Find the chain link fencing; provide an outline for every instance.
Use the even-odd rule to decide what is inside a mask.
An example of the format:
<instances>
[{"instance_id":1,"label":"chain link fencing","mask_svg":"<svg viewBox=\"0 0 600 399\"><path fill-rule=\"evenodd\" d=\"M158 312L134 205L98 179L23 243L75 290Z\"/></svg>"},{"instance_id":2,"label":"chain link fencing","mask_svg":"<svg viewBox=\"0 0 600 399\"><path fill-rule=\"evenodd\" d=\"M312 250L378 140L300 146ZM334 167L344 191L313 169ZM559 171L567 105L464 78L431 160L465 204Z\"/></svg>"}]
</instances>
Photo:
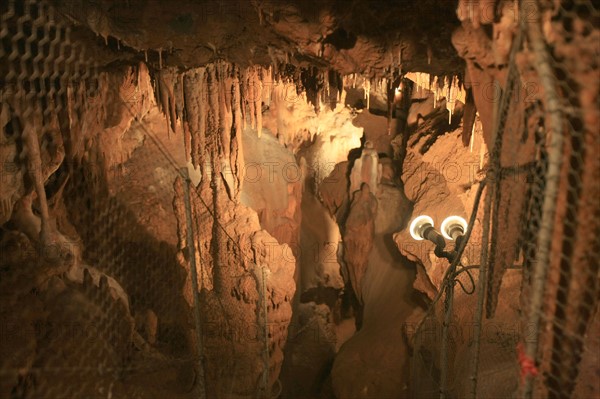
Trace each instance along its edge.
<instances>
[{"instance_id":1,"label":"chain link fencing","mask_svg":"<svg viewBox=\"0 0 600 399\"><path fill-rule=\"evenodd\" d=\"M219 221L216 204L189 180L185 158L172 155L183 146L155 135L156 126L148 115L148 100L140 76L142 66L99 71L85 54L84 47L71 39L72 31L45 2L36 1L2 3L2 68L7 68L2 91L3 159L3 182L16 187L9 198L3 198L2 261L2 363L0 367L3 397L41 398L76 397L180 398L205 397L207 389L218 397L233 397L248 387L257 387L251 395L270 397L278 370L273 370L274 337L285 336L286 324L268 323L269 303L267 296L267 269L257 266ZM213 272L220 272L219 255L231 268L229 279L249 279L259 288L256 321L249 325L235 304L210 293L213 288L227 289L212 281ZM242 358L249 344L255 347L256 363L249 366ZM119 140L110 135L112 128L127 132ZM247 382L239 376L251 375L250 366L258 378ZM217 364L204 375L204 363ZM46 242L41 231L51 236ZM205 341L210 351L201 350Z\"/></svg>"},{"instance_id":2,"label":"chain link fencing","mask_svg":"<svg viewBox=\"0 0 600 399\"><path fill-rule=\"evenodd\" d=\"M269 387L273 385L269 354L273 349L268 337L278 325L268 322L266 271L245 257L238 241L227 235L208 199L202 199L199 190L189 179L185 158L173 156L174 147L183 148L183 138L171 147L153 133L158 128L146 119L150 98L141 98L145 93L139 67L119 67L99 71L93 56L74 37L73 27L44 0L9 1L0 3L0 46L1 96L2 225L0 241L0 397L15 398L189 398L206 396L205 381L228 381L220 386L208 386L221 397L234 397L239 384L256 387L259 394L270 398ZM205 316L200 320L198 292L203 292L202 301L219 300L206 293L213 288L207 276L212 272L215 252L225 253L228 261L244 266L238 278L249 277L262 289L251 341L257 346L257 381L239 381L235 370L248 366L237 357L246 340L226 336L231 331L222 326L237 322L235 309L227 308L216 321L209 318L219 306L207 301ZM220 367L204 374L203 340L219 347L214 353L230 353ZM111 138L111 128L127 132L116 141ZM223 239L215 245L214 233ZM115 159L115 154L127 154L123 159ZM207 359L215 365L222 359Z\"/></svg>"},{"instance_id":3,"label":"chain link fencing","mask_svg":"<svg viewBox=\"0 0 600 399\"><path fill-rule=\"evenodd\" d=\"M600 209L597 199L600 192L600 163L597 154L600 147L598 85L598 47L600 14L591 0L519 2L523 25L513 42L513 51L502 96L496 106L494 135L482 204L476 202L473 212L482 222L482 261L472 270L477 286L475 298L467 298L455 289L454 275L448 274L425 320L413 336L411 366L412 397L506 397L591 398L600 395L600 376L598 301L600 292L598 252L600 248ZM453 322L470 332L465 339L452 333ZM474 310L472 315L461 319L465 306ZM459 310L447 307L452 301L461 303Z\"/></svg>"},{"instance_id":4,"label":"chain link fencing","mask_svg":"<svg viewBox=\"0 0 600 399\"><path fill-rule=\"evenodd\" d=\"M550 126L553 140L562 135L562 145L553 157L553 148L548 148L548 170L546 181L546 196L550 180L556 188L554 211L547 216L547 223L552 229L547 244L538 241L538 251L545 244L549 255L547 262L541 263L539 255L533 268L531 289L543 291L537 295L532 291L526 316L531 330L531 337L524 335L528 356L535 360L536 371L528 374L524 392L527 397L592 397L600 395L600 361L598 353L598 302L600 290L600 262L596 259L600 245L600 207L597 200L600 193L600 162L597 155L600 144L598 132L599 105L598 92L598 33L600 18L596 3L580 0L543 3L540 12L551 16L549 21L544 21L544 29L556 33L543 39L540 24L528 27L533 50L539 63L537 68L546 97L546 111L555 113ZM539 220L543 230L546 215L542 214ZM538 268L546 269L539 273Z\"/></svg>"}]
</instances>

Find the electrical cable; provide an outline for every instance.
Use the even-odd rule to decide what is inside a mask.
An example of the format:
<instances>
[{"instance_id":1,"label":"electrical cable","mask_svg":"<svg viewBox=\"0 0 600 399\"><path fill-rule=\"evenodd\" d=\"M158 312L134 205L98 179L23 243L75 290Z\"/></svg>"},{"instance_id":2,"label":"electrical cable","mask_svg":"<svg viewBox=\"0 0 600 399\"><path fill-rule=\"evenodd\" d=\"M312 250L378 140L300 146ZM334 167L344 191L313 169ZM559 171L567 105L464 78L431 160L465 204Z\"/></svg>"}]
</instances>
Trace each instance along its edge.
<instances>
[{"instance_id":1,"label":"electrical cable","mask_svg":"<svg viewBox=\"0 0 600 399\"><path fill-rule=\"evenodd\" d=\"M455 269L463 253L470 238L476 218L481 197L485 186L486 186L488 177L487 176L481 181L476 194L467 230L459 246L455 259L443 275L442 282L440 288L426 312L423 318L419 322L416 327L414 337L420 329L427 318L431 313L442 296L446 286L450 283L450 271Z\"/></svg>"},{"instance_id":2,"label":"electrical cable","mask_svg":"<svg viewBox=\"0 0 600 399\"><path fill-rule=\"evenodd\" d=\"M454 273L454 278L457 283L458 283L465 294L470 295L474 293L476 288L475 282L473 277L469 270L463 266L462 265L460 271ZM461 280L455 278L462 272L466 272L466 273L469 278L471 285L472 289L471 290L467 290L463 284Z\"/></svg>"}]
</instances>

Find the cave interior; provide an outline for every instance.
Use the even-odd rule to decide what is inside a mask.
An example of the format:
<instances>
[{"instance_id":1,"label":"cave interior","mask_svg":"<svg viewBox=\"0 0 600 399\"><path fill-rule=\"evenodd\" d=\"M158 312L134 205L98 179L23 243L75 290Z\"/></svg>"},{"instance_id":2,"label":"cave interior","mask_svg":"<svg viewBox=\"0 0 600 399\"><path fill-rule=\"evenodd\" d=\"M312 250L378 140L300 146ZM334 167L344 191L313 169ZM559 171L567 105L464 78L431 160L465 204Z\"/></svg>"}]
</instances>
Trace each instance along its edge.
<instances>
[{"instance_id":1,"label":"cave interior","mask_svg":"<svg viewBox=\"0 0 600 399\"><path fill-rule=\"evenodd\" d=\"M600 156L600 12L592 0L3 0L0 4L0 168L0 398L253 398L270 399L449 398L600 398Z\"/></svg>"}]
</instances>

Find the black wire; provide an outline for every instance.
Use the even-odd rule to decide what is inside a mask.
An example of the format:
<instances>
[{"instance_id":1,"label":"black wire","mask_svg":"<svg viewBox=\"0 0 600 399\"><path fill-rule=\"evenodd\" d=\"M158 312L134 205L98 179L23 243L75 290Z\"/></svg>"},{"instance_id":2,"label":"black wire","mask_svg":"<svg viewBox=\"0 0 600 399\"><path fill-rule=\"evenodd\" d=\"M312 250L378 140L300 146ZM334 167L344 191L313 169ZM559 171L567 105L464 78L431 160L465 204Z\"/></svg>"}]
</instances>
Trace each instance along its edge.
<instances>
[{"instance_id":1,"label":"black wire","mask_svg":"<svg viewBox=\"0 0 600 399\"><path fill-rule=\"evenodd\" d=\"M461 269L454 274L455 281L461 286L461 288L465 294L470 295L474 293L475 289L475 285L474 278L469 270L474 269L479 269L481 265L476 265L462 266L461 264ZM474 289L470 291L466 290L463 284L460 280L456 279L457 276L464 272L466 272L473 288ZM513 265L506 267L506 269L515 270L521 270L523 266L519 265Z\"/></svg>"},{"instance_id":2,"label":"black wire","mask_svg":"<svg viewBox=\"0 0 600 399\"><path fill-rule=\"evenodd\" d=\"M423 323L435 308L436 303L438 302L445 290L446 285L449 284L452 279L450 275L451 270L457 266L458 261L461 257L469 240L478 211L479 203L488 178L487 175L480 183L475 197L467 230L458 247L456 257L444 274L439 290L426 311L425 315L417 325L415 332L415 334L419 331Z\"/></svg>"},{"instance_id":3,"label":"black wire","mask_svg":"<svg viewBox=\"0 0 600 399\"><path fill-rule=\"evenodd\" d=\"M461 270L455 273L454 276L456 282L458 283L465 294L470 295L474 293L476 288L475 289L475 284L474 279L472 275L469 270L469 268L462 266ZM472 288L472 290L468 291L463 284L461 280L457 279L456 276L463 272L467 272L466 273L470 280Z\"/></svg>"}]
</instances>

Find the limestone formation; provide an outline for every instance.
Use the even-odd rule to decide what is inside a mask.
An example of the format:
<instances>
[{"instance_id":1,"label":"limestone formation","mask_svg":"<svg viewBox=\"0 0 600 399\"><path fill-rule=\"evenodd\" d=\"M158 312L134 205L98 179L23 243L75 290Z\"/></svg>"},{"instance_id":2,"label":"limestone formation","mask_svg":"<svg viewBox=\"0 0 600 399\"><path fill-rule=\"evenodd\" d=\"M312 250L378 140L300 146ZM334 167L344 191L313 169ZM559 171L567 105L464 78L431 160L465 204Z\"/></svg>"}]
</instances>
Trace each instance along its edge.
<instances>
[{"instance_id":1,"label":"limestone formation","mask_svg":"<svg viewBox=\"0 0 600 399\"><path fill-rule=\"evenodd\" d=\"M363 183L367 184L372 192L376 193L381 179L381 171L382 167L379 163L379 157L371 142L367 141L365 144L359 159L355 160L350 177L350 189L349 194L353 195L356 191L360 190Z\"/></svg>"},{"instance_id":2,"label":"limestone formation","mask_svg":"<svg viewBox=\"0 0 600 399\"><path fill-rule=\"evenodd\" d=\"M516 341L539 344L534 362L538 372L533 396L598 397L598 233L600 160L594 152L598 145L598 9L591 0L530 2L510 0L404 1L204 1L86 0L50 1L14 0L0 6L0 173L0 398L289 398L399 398L440 396L443 376L449 376L446 397L469 397L478 289L487 282L476 398L516 396L527 361ZM432 242L415 240L406 228L416 215L431 215L437 228L447 215L473 216L469 241L459 261L446 369L442 369L441 327L448 260L435 256ZM527 340L533 271L548 267L538 341ZM536 262L541 214L550 215L549 198L555 203L549 262ZM482 242L483 206L473 210L474 198L487 174L485 197L493 199L490 242ZM563 138L561 170L547 169L556 138ZM488 249L487 281L480 281L482 247ZM545 82L543 55L549 57L553 83ZM506 114L498 112L505 94L511 93ZM548 192L555 177L559 184L555 200ZM556 84L559 103L553 103L551 84Z\"/></svg>"},{"instance_id":3,"label":"limestone formation","mask_svg":"<svg viewBox=\"0 0 600 399\"><path fill-rule=\"evenodd\" d=\"M348 218L345 224L345 228L343 236L344 242L344 259L347 266L352 286L359 301L362 302L362 281L368 267L368 258L373 246L374 222L375 216L377 211L378 203L376 198L371 191L368 183L363 183L359 191L355 192L353 200L351 204Z\"/></svg>"}]
</instances>

